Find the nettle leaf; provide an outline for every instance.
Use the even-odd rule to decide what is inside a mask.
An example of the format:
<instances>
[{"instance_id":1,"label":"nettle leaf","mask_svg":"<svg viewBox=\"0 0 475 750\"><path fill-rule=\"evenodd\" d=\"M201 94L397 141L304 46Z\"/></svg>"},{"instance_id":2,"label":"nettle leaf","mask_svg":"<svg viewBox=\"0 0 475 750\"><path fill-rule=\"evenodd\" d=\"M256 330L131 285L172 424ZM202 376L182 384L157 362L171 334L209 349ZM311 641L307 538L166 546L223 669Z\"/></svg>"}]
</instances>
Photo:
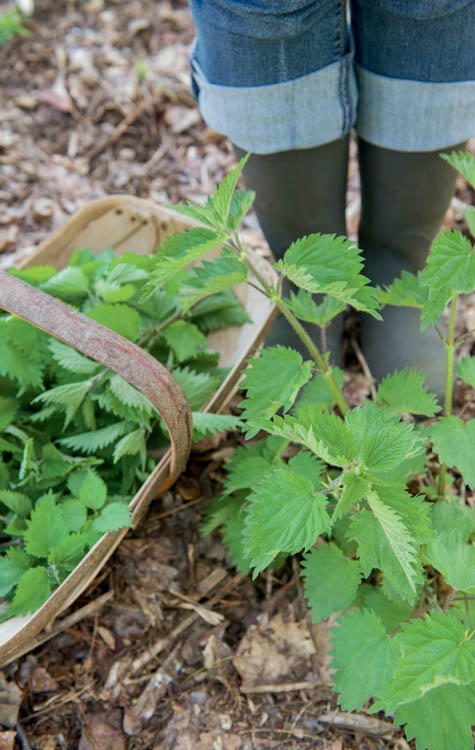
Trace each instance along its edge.
<instances>
[{"instance_id":1,"label":"nettle leaf","mask_svg":"<svg viewBox=\"0 0 475 750\"><path fill-rule=\"evenodd\" d=\"M371 611L353 611L346 613L338 622L338 626L332 628L331 668L338 670L332 677L339 695L338 704L346 711L360 710L365 702L372 697L379 694L388 680L393 674L400 657L400 648L396 639L388 639L384 626L377 614Z\"/></svg>"},{"instance_id":2,"label":"nettle leaf","mask_svg":"<svg viewBox=\"0 0 475 750\"><path fill-rule=\"evenodd\" d=\"M326 293L346 304L350 304L357 309L365 311L379 319L378 304L376 300L377 290L367 286L370 281L359 273L363 266L360 250L345 238L334 235L313 234L302 238L291 244L284 256L276 265L277 270L300 287L312 293Z\"/></svg>"},{"instance_id":3,"label":"nettle leaf","mask_svg":"<svg viewBox=\"0 0 475 750\"><path fill-rule=\"evenodd\" d=\"M35 287L47 281L57 274L57 269L51 266L42 265L21 269L15 269L11 268L6 270L8 273L26 282Z\"/></svg>"},{"instance_id":4,"label":"nettle leaf","mask_svg":"<svg viewBox=\"0 0 475 750\"><path fill-rule=\"evenodd\" d=\"M0 619L3 620L16 615L25 615L33 612L40 608L49 597L51 593L51 586L46 567L38 566L25 571L17 587L13 600L5 612Z\"/></svg>"},{"instance_id":5,"label":"nettle leaf","mask_svg":"<svg viewBox=\"0 0 475 750\"><path fill-rule=\"evenodd\" d=\"M206 297L225 290L245 281L248 273L246 265L230 251L224 250L214 262L203 261L201 266L194 266L190 271L185 282L180 287L180 305L185 313L194 305Z\"/></svg>"},{"instance_id":6,"label":"nettle leaf","mask_svg":"<svg viewBox=\"0 0 475 750\"><path fill-rule=\"evenodd\" d=\"M86 296L89 285L89 279L80 267L66 267L58 272L58 273L39 285L41 290L58 297L69 299L80 296Z\"/></svg>"},{"instance_id":7,"label":"nettle leaf","mask_svg":"<svg viewBox=\"0 0 475 750\"><path fill-rule=\"evenodd\" d=\"M214 392L219 383L218 377L212 374L205 372L196 372L189 367L173 368L172 374L179 384L184 392L188 400L193 411L198 411L208 400Z\"/></svg>"},{"instance_id":8,"label":"nettle leaf","mask_svg":"<svg viewBox=\"0 0 475 750\"><path fill-rule=\"evenodd\" d=\"M141 326L141 317L137 310L130 306L123 304L102 304L96 306L88 311L85 315L130 340L135 342L139 334Z\"/></svg>"},{"instance_id":9,"label":"nettle leaf","mask_svg":"<svg viewBox=\"0 0 475 750\"><path fill-rule=\"evenodd\" d=\"M65 416L64 429L69 424L87 396L93 384L93 378L87 380L58 386L43 392L33 399L32 404L45 403L61 407L65 409Z\"/></svg>"},{"instance_id":10,"label":"nettle leaf","mask_svg":"<svg viewBox=\"0 0 475 750\"><path fill-rule=\"evenodd\" d=\"M308 406L314 407L321 409L331 408L336 403L335 398L328 384L327 378L323 375L317 374L304 386L295 405L293 410L298 417ZM331 373L341 390L343 385L344 377L343 371L338 367L331 367Z\"/></svg>"},{"instance_id":11,"label":"nettle leaf","mask_svg":"<svg viewBox=\"0 0 475 750\"><path fill-rule=\"evenodd\" d=\"M11 547L7 549L5 554L0 557L0 596L5 597L19 582L25 572L29 569L31 560L24 550L18 547Z\"/></svg>"},{"instance_id":12,"label":"nettle leaf","mask_svg":"<svg viewBox=\"0 0 475 750\"><path fill-rule=\"evenodd\" d=\"M430 435L434 450L438 454L440 462L444 462L450 467L455 466L462 474L465 482L471 489L475 489L475 462L473 458L473 447L475 443L475 420L470 420L465 423L457 416L451 415L439 419L436 423L431 425Z\"/></svg>"},{"instance_id":13,"label":"nettle leaf","mask_svg":"<svg viewBox=\"0 0 475 750\"><path fill-rule=\"evenodd\" d=\"M312 549L305 557L302 564L304 569L302 573L305 582L304 589L312 615L313 623L328 617L333 613L347 608L353 603L361 578L361 569L357 561L347 559L337 545L332 543Z\"/></svg>"},{"instance_id":14,"label":"nettle leaf","mask_svg":"<svg viewBox=\"0 0 475 750\"><path fill-rule=\"evenodd\" d=\"M146 453L145 433L143 428L139 428L122 437L117 443L114 449L113 456L114 463L117 463L124 455L134 455L139 454L143 464L145 463Z\"/></svg>"},{"instance_id":15,"label":"nettle leaf","mask_svg":"<svg viewBox=\"0 0 475 750\"><path fill-rule=\"evenodd\" d=\"M203 437L215 434L225 430L233 431L239 429L242 425L242 420L238 417L231 415L226 415L200 412L192 412L193 427L194 431L194 441L202 439Z\"/></svg>"},{"instance_id":16,"label":"nettle leaf","mask_svg":"<svg viewBox=\"0 0 475 750\"><path fill-rule=\"evenodd\" d=\"M421 282L429 288L429 298L424 307L421 320L421 331L425 329L430 322L435 323L449 301L457 294L472 291L475 285L475 255L470 241L458 230L447 230L438 234L433 243L425 267L421 273Z\"/></svg>"},{"instance_id":17,"label":"nettle leaf","mask_svg":"<svg viewBox=\"0 0 475 750\"><path fill-rule=\"evenodd\" d=\"M83 527L86 521L87 515L87 507L79 500L74 498L70 498L65 500L58 505L58 508L69 532L73 532L80 531Z\"/></svg>"},{"instance_id":18,"label":"nettle leaf","mask_svg":"<svg viewBox=\"0 0 475 750\"><path fill-rule=\"evenodd\" d=\"M423 496L414 496L409 493L404 486L399 485L386 480L379 481L374 479L372 483L373 488L384 503L397 513L412 536L417 539L418 543L427 543L433 536L433 532L430 521L430 515L431 504L424 501Z\"/></svg>"},{"instance_id":19,"label":"nettle leaf","mask_svg":"<svg viewBox=\"0 0 475 750\"><path fill-rule=\"evenodd\" d=\"M99 429L67 437L58 441L60 444L87 454L92 454L117 441L124 434L131 431L133 423L129 421L121 421Z\"/></svg>"},{"instance_id":20,"label":"nettle leaf","mask_svg":"<svg viewBox=\"0 0 475 750\"><path fill-rule=\"evenodd\" d=\"M20 492L4 489L0 491L0 502L4 505L16 515L24 518L28 517L33 507L31 499L27 495Z\"/></svg>"},{"instance_id":21,"label":"nettle leaf","mask_svg":"<svg viewBox=\"0 0 475 750\"><path fill-rule=\"evenodd\" d=\"M436 396L428 392L427 386L422 386L426 376L420 371L405 368L399 372L386 376L378 387L377 396L378 403L385 408L386 412L392 415L397 414L409 413L432 417L440 410Z\"/></svg>"},{"instance_id":22,"label":"nettle leaf","mask_svg":"<svg viewBox=\"0 0 475 750\"><path fill-rule=\"evenodd\" d=\"M416 737L416 750L473 750L473 738L471 727L475 722L475 683L465 686L461 686L449 683L433 689L418 700L401 706L396 712L394 719L396 724L406 724L405 733L409 741Z\"/></svg>"},{"instance_id":23,"label":"nettle leaf","mask_svg":"<svg viewBox=\"0 0 475 750\"><path fill-rule=\"evenodd\" d=\"M196 325L187 322L183 320L178 320L168 326L163 330L162 335L169 347L173 350L178 362L182 362L192 357L197 353L199 349L206 346L206 338Z\"/></svg>"},{"instance_id":24,"label":"nettle leaf","mask_svg":"<svg viewBox=\"0 0 475 750\"><path fill-rule=\"evenodd\" d=\"M461 151L457 152L455 151L450 154L440 154L440 156L464 176L467 181L475 188L475 158L469 151Z\"/></svg>"},{"instance_id":25,"label":"nettle leaf","mask_svg":"<svg viewBox=\"0 0 475 750\"><path fill-rule=\"evenodd\" d=\"M345 515L351 508L354 504L363 500L367 497L368 493L371 489L371 484L368 480L352 471L344 473L342 480L342 490L332 517L332 522Z\"/></svg>"},{"instance_id":26,"label":"nettle leaf","mask_svg":"<svg viewBox=\"0 0 475 750\"><path fill-rule=\"evenodd\" d=\"M150 416L156 416L157 411L149 399L139 390L118 374L113 374L109 379L109 387L118 400L122 403L144 412Z\"/></svg>"},{"instance_id":27,"label":"nettle leaf","mask_svg":"<svg viewBox=\"0 0 475 750\"><path fill-rule=\"evenodd\" d=\"M335 414L308 407L301 412L298 419L288 415L284 417L276 416L270 421L262 423L265 429L271 434L280 436L288 440L299 443L331 465L343 467L350 463L356 455L357 447L353 437L346 424Z\"/></svg>"},{"instance_id":28,"label":"nettle leaf","mask_svg":"<svg viewBox=\"0 0 475 750\"><path fill-rule=\"evenodd\" d=\"M114 257L111 263L110 270L107 276L107 281L119 284L147 280L149 276L148 270L138 266L139 256L133 254L129 254L119 259ZM145 263L149 269L152 267L153 262L150 257L145 256ZM144 259L142 255L142 263Z\"/></svg>"},{"instance_id":29,"label":"nettle leaf","mask_svg":"<svg viewBox=\"0 0 475 750\"><path fill-rule=\"evenodd\" d=\"M0 376L5 376L17 382L21 385L20 394L27 385L39 389L43 388L43 374L47 352L45 344L47 338L45 334L33 325L13 315L0 317Z\"/></svg>"},{"instance_id":30,"label":"nettle leaf","mask_svg":"<svg viewBox=\"0 0 475 750\"><path fill-rule=\"evenodd\" d=\"M31 519L27 520L27 529L24 535L25 544L25 548L28 553L36 557L43 558L47 558L49 553L67 534L67 528L62 516L58 511L54 497L51 495L46 495L37 501L35 507L31 513Z\"/></svg>"},{"instance_id":31,"label":"nettle leaf","mask_svg":"<svg viewBox=\"0 0 475 750\"><path fill-rule=\"evenodd\" d=\"M71 347L51 337L48 343L48 347L55 361L62 367L67 370L76 374L91 375L97 372L103 365L83 355Z\"/></svg>"},{"instance_id":32,"label":"nettle leaf","mask_svg":"<svg viewBox=\"0 0 475 750\"><path fill-rule=\"evenodd\" d=\"M205 298L195 306L191 314L193 323L205 334L218 330L226 328L232 325L241 325L251 321L247 313L241 305L235 293L231 288Z\"/></svg>"},{"instance_id":33,"label":"nettle leaf","mask_svg":"<svg viewBox=\"0 0 475 750\"><path fill-rule=\"evenodd\" d=\"M243 219L250 209L255 199L256 193L251 190L235 190L231 200L231 204L229 210L227 225L232 231L237 231Z\"/></svg>"},{"instance_id":34,"label":"nettle leaf","mask_svg":"<svg viewBox=\"0 0 475 750\"><path fill-rule=\"evenodd\" d=\"M13 398L0 395L0 431L4 430L13 420L17 412L20 405L19 401Z\"/></svg>"},{"instance_id":35,"label":"nettle leaf","mask_svg":"<svg viewBox=\"0 0 475 750\"><path fill-rule=\"evenodd\" d=\"M475 508L466 505L452 504L445 502L430 503L430 520L433 528L437 534L441 534L449 530L456 530L461 536L464 542L468 541L475 533Z\"/></svg>"},{"instance_id":36,"label":"nettle leaf","mask_svg":"<svg viewBox=\"0 0 475 750\"><path fill-rule=\"evenodd\" d=\"M251 359L241 382L242 387L246 389L246 399L240 403L246 423L247 438L255 436L259 430L262 418L272 417L282 406L285 412L292 406L301 387L311 378L312 362L303 362L301 355L294 350L281 346L265 348L259 358Z\"/></svg>"},{"instance_id":37,"label":"nettle leaf","mask_svg":"<svg viewBox=\"0 0 475 750\"><path fill-rule=\"evenodd\" d=\"M56 572L60 574L61 579L65 578L78 565L84 555L86 546L86 538L84 534L71 533L52 549L48 557L48 562L55 568Z\"/></svg>"},{"instance_id":38,"label":"nettle leaf","mask_svg":"<svg viewBox=\"0 0 475 750\"><path fill-rule=\"evenodd\" d=\"M475 357L471 356L468 356L457 362L456 369L456 373L458 377L466 383L475 388Z\"/></svg>"},{"instance_id":39,"label":"nettle leaf","mask_svg":"<svg viewBox=\"0 0 475 750\"><path fill-rule=\"evenodd\" d=\"M224 242L224 235L202 227L196 227L173 235L167 238L163 244L157 249L156 260L153 270L150 275L150 281L146 284L146 289L151 290L158 286L162 286L172 279L194 261L200 258L210 250ZM172 207L177 211L182 207Z\"/></svg>"},{"instance_id":40,"label":"nettle leaf","mask_svg":"<svg viewBox=\"0 0 475 750\"><path fill-rule=\"evenodd\" d=\"M311 453L301 450L294 456L289 459L287 466L300 475L305 477L314 483L320 482L323 474L324 466L321 460Z\"/></svg>"},{"instance_id":41,"label":"nettle leaf","mask_svg":"<svg viewBox=\"0 0 475 750\"><path fill-rule=\"evenodd\" d=\"M251 566L249 559L247 559L243 538L243 534L245 525L245 509L247 505L247 498L231 498L227 516L224 522L223 536L223 540L227 547L232 560L239 573L246 575L250 572Z\"/></svg>"},{"instance_id":42,"label":"nettle leaf","mask_svg":"<svg viewBox=\"0 0 475 750\"><path fill-rule=\"evenodd\" d=\"M241 159L236 167L220 182L214 195L211 200L214 210L221 220L223 227L227 227L229 223L228 218L232 202L232 198L234 193L239 176L250 155L250 152Z\"/></svg>"},{"instance_id":43,"label":"nettle leaf","mask_svg":"<svg viewBox=\"0 0 475 750\"><path fill-rule=\"evenodd\" d=\"M125 503L119 501L110 503L103 508L99 517L94 520L93 525L94 529L102 533L111 532L127 527L132 527L132 513Z\"/></svg>"},{"instance_id":44,"label":"nettle leaf","mask_svg":"<svg viewBox=\"0 0 475 750\"><path fill-rule=\"evenodd\" d=\"M204 224L213 228L217 228L220 223L219 218L212 204L210 196L208 197L205 205L200 205L187 201L184 205L168 207L177 212L188 216Z\"/></svg>"},{"instance_id":45,"label":"nettle leaf","mask_svg":"<svg viewBox=\"0 0 475 750\"><path fill-rule=\"evenodd\" d=\"M401 706L424 697L434 689L447 684L465 686L474 682L475 660L475 643L472 635L468 634L463 625L450 615L432 612L423 619L414 619L402 625L402 629L396 637L401 649L401 657L398 661L392 678L383 688L376 691L381 699L371 708L371 712L383 710L387 713L392 713Z\"/></svg>"},{"instance_id":46,"label":"nettle leaf","mask_svg":"<svg viewBox=\"0 0 475 750\"><path fill-rule=\"evenodd\" d=\"M291 292L290 297L287 303L295 316L301 320L321 326L325 326L329 322L346 308L346 303L339 300L333 297L326 295L321 303L316 303L312 294L300 288L297 293Z\"/></svg>"},{"instance_id":47,"label":"nettle leaf","mask_svg":"<svg viewBox=\"0 0 475 750\"><path fill-rule=\"evenodd\" d=\"M237 447L231 461L226 467L227 475L224 484L227 493L231 493L237 490L243 489L252 488L259 482L262 477L272 466L271 462L263 456L258 454L248 449L254 446L245 446Z\"/></svg>"},{"instance_id":48,"label":"nettle leaf","mask_svg":"<svg viewBox=\"0 0 475 750\"><path fill-rule=\"evenodd\" d=\"M42 476L48 478L65 477L74 467L74 459L61 453L51 442L42 447L42 459L40 468Z\"/></svg>"},{"instance_id":49,"label":"nettle leaf","mask_svg":"<svg viewBox=\"0 0 475 750\"><path fill-rule=\"evenodd\" d=\"M360 600L362 609L371 610L381 619L387 633L390 633L403 622L409 618L413 611L413 607L402 601L398 602L393 601L388 598L380 586L373 586L369 584L362 584L358 592L358 600L357 602L360 607Z\"/></svg>"},{"instance_id":50,"label":"nettle leaf","mask_svg":"<svg viewBox=\"0 0 475 750\"><path fill-rule=\"evenodd\" d=\"M422 283L421 272L414 274L407 271L402 271L400 276L393 281L391 285L383 289L379 288L379 297L380 301L383 306L388 305L410 307L422 310L427 301L429 294L428 288Z\"/></svg>"},{"instance_id":51,"label":"nettle leaf","mask_svg":"<svg viewBox=\"0 0 475 750\"><path fill-rule=\"evenodd\" d=\"M345 421L356 443L359 447L359 455L364 465L369 471L379 473L386 472L398 466L404 459L418 455L425 450L422 438L414 432L414 425L410 423L402 423L397 415L391 415L373 403L368 402L357 407L346 414Z\"/></svg>"},{"instance_id":52,"label":"nettle leaf","mask_svg":"<svg viewBox=\"0 0 475 750\"><path fill-rule=\"evenodd\" d=\"M346 538L358 542L358 555L364 575L366 579L374 568L382 570L397 594L409 603L414 603L416 596L416 585L422 578L421 567L417 560L417 545L399 516L393 509L387 506L379 499L375 493L371 492L368 496L368 502L373 512L361 511L352 519Z\"/></svg>"},{"instance_id":53,"label":"nettle leaf","mask_svg":"<svg viewBox=\"0 0 475 750\"><path fill-rule=\"evenodd\" d=\"M475 546L466 544L457 530L440 534L430 541L424 555L426 561L444 575L445 580L449 585L470 595L475 595Z\"/></svg>"},{"instance_id":54,"label":"nettle leaf","mask_svg":"<svg viewBox=\"0 0 475 750\"><path fill-rule=\"evenodd\" d=\"M75 491L74 493L85 507L95 510L102 508L107 498L107 486L100 476L93 469L88 469L84 471L75 472L72 476L75 480L67 483L71 490L74 486Z\"/></svg>"},{"instance_id":55,"label":"nettle leaf","mask_svg":"<svg viewBox=\"0 0 475 750\"><path fill-rule=\"evenodd\" d=\"M244 539L247 555L254 570L254 577L272 562L279 552L286 552L293 554L309 548L320 534L329 530L330 520L325 508L326 500L325 495L319 493L321 482L314 483L284 466L278 466L265 475L249 497L250 504L246 513Z\"/></svg>"}]
</instances>

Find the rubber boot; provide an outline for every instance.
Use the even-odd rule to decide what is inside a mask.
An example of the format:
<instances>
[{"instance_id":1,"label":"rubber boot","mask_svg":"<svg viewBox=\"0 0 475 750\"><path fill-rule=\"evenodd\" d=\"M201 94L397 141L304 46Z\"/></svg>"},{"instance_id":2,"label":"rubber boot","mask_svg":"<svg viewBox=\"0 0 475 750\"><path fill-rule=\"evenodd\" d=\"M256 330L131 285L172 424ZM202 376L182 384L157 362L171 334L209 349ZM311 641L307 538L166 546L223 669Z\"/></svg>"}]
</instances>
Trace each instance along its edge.
<instances>
[{"instance_id":1,"label":"rubber boot","mask_svg":"<svg viewBox=\"0 0 475 750\"><path fill-rule=\"evenodd\" d=\"M348 162L348 137L315 148L289 151L266 155L253 154L245 165L243 173L246 186L256 192L254 206L261 228L276 259L280 259L292 242L311 233L334 233L338 235L346 235L345 214L345 204ZM308 359L308 352L283 316L279 315L266 341L266 346L280 344L294 347ZM343 314L331 321L326 332L326 340L333 364L338 364L341 357L341 341L343 326ZM317 326L305 324L306 330L320 348L320 330ZM235 152L239 159L246 153L234 145ZM284 294L289 294L291 284L284 286Z\"/></svg>"},{"instance_id":2,"label":"rubber boot","mask_svg":"<svg viewBox=\"0 0 475 750\"><path fill-rule=\"evenodd\" d=\"M424 266L430 246L443 221L445 213L455 190L456 172L447 162L440 158L439 153L463 148L464 143L437 152L400 152L375 146L359 138L358 144L361 184L362 210L359 231L359 245L363 251L365 260L364 273L376 284L389 285L404 269L414 273ZM382 310L383 322L379 322L366 315L361 318L362 350L373 375L378 382L386 375L406 367L418 368L428 375L426 383L442 402L445 389L445 348L436 330L431 326L422 334L420 330L420 310L387 306Z\"/></svg>"}]
</instances>

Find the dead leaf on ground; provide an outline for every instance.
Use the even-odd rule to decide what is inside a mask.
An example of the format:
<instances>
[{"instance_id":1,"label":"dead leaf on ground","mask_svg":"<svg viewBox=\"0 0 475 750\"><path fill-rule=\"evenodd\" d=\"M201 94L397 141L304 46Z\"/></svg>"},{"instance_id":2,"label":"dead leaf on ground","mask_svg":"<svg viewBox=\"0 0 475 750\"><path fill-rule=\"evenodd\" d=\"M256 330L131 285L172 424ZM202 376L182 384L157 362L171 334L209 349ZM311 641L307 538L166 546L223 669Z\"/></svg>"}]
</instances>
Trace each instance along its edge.
<instances>
[{"instance_id":1,"label":"dead leaf on ground","mask_svg":"<svg viewBox=\"0 0 475 750\"><path fill-rule=\"evenodd\" d=\"M112 712L108 711L94 714L89 714L84 717L85 721L83 727L78 750L126 750L126 738L119 726L115 726L110 722L119 715L116 711L116 716L111 716Z\"/></svg>"},{"instance_id":2,"label":"dead leaf on ground","mask_svg":"<svg viewBox=\"0 0 475 750\"><path fill-rule=\"evenodd\" d=\"M18 719L18 714L22 697L22 692L18 686L12 681L7 681L2 672L0 672L0 724L8 728L14 727L17 723Z\"/></svg>"}]
</instances>

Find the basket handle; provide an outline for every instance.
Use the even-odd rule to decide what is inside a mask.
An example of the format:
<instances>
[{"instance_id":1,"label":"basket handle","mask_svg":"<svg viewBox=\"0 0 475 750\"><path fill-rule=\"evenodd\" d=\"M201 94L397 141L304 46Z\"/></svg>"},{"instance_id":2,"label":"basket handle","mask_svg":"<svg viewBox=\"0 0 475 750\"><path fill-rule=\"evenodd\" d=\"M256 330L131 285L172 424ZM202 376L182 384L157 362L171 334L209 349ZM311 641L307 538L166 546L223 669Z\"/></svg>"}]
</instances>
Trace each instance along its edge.
<instances>
[{"instance_id":1,"label":"basket handle","mask_svg":"<svg viewBox=\"0 0 475 750\"><path fill-rule=\"evenodd\" d=\"M172 453L169 475L158 489L158 493L170 487L186 467L192 443L192 418L189 403L178 383L164 366L132 342L58 300L4 271L0 271L0 307L20 317L59 339L114 371L140 390L154 405L163 419L169 431Z\"/></svg>"}]
</instances>

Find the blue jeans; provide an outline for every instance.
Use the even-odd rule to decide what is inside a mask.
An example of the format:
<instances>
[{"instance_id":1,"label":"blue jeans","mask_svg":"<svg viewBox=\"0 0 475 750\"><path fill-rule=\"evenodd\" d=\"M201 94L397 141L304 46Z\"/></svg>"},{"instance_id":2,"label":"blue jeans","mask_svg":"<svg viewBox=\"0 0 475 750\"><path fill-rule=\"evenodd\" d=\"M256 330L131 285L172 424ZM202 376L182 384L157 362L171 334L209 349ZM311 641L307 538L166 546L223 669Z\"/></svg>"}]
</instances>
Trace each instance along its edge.
<instances>
[{"instance_id":1,"label":"blue jeans","mask_svg":"<svg viewBox=\"0 0 475 750\"><path fill-rule=\"evenodd\" d=\"M317 146L342 138L352 126L362 138L378 146L403 151L433 151L459 143L475 135L475 0L350 0L349 15L346 0L189 0L197 32L191 59L193 88L203 117L210 127L226 135L241 148L260 154Z\"/></svg>"}]
</instances>

